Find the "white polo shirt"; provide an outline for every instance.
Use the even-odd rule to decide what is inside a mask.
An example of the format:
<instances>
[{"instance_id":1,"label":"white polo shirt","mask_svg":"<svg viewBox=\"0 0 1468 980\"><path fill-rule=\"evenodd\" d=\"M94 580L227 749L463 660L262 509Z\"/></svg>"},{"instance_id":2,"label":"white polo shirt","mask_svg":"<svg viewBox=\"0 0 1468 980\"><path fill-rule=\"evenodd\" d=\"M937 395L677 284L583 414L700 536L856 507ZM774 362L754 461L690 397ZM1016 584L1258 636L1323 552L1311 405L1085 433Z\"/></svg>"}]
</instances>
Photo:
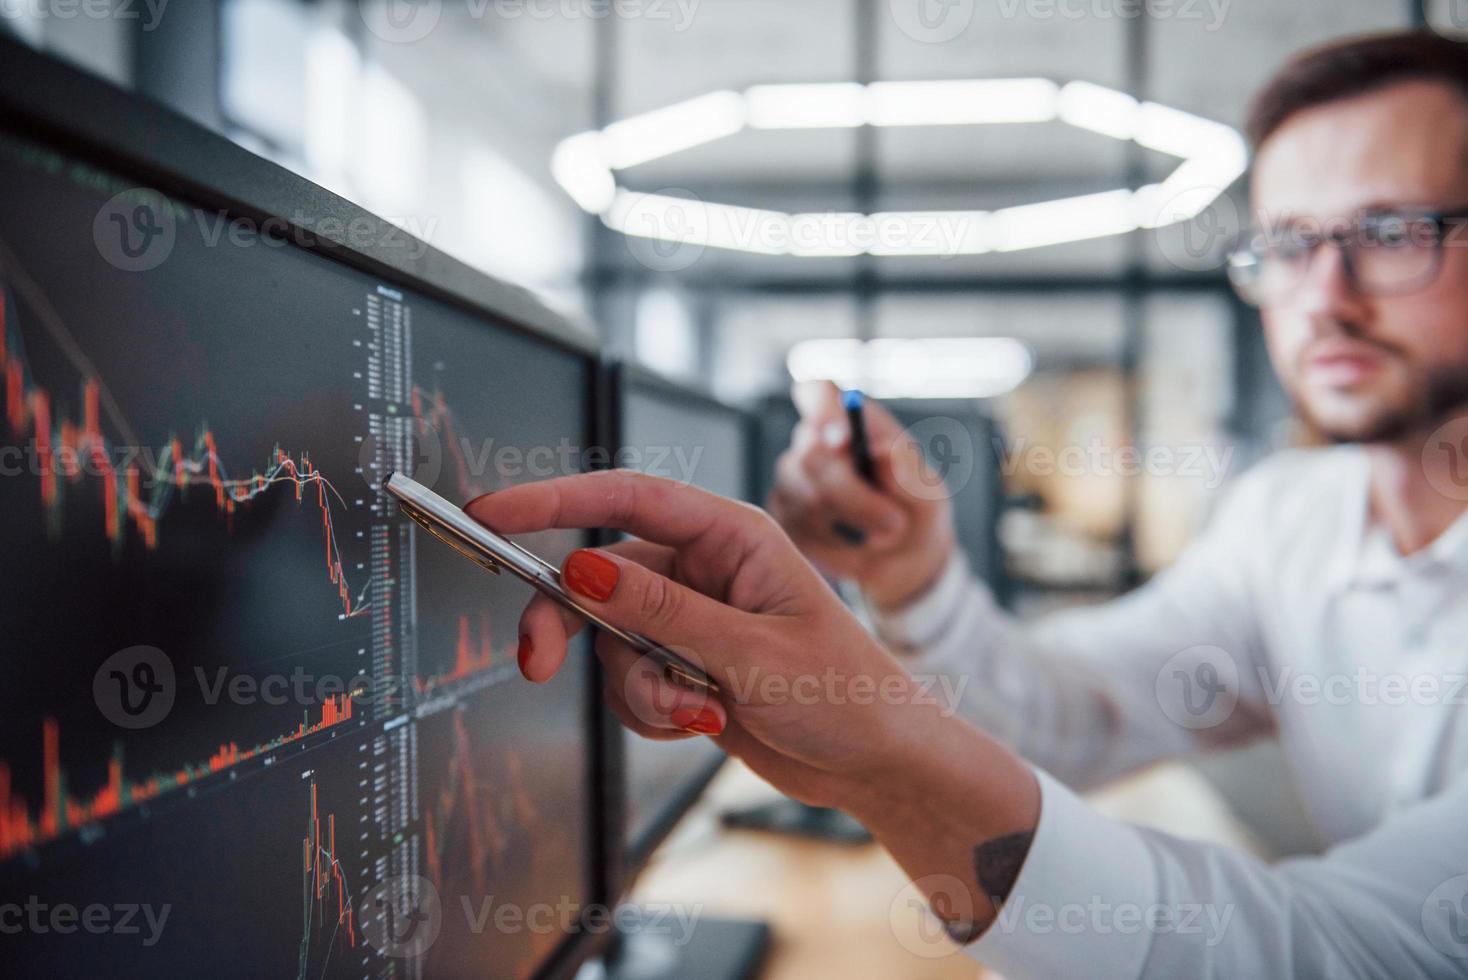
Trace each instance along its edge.
<instances>
[{"instance_id":1,"label":"white polo shirt","mask_svg":"<svg viewBox=\"0 0 1468 980\"><path fill-rule=\"evenodd\" d=\"M1037 836L1001 917L970 950L976 958L1014 978L1029 976L1468 976L1468 654L1468 514L1420 553L1404 559L1368 514L1368 458L1357 446L1282 453L1241 477L1206 532L1174 567L1119 601L1022 625L997 608L988 592L956 558L932 590L899 614L876 617L877 630L917 674L967 675L960 711L1041 770L1042 808ZM1254 737L1276 730L1308 810L1331 849L1325 856L1267 865L1226 848L1180 840L1102 817L1072 794L1154 761Z\"/></svg>"}]
</instances>

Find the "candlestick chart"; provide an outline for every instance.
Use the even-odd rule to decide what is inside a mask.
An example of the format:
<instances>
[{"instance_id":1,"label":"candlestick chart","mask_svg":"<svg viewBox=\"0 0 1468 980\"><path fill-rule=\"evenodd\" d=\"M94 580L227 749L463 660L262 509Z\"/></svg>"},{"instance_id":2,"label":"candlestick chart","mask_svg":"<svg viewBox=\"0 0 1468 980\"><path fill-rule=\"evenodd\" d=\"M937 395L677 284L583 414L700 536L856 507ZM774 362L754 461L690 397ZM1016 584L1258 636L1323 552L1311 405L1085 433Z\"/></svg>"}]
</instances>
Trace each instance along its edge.
<instances>
[{"instance_id":1,"label":"candlestick chart","mask_svg":"<svg viewBox=\"0 0 1468 980\"><path fill-rule=\"evenodd\" d=\"M503 471L488 450L586 439L586 364L465 310L299 245L252 245L208 233L217 213L192 200L168 198L178 233L166 261L144 272L118 268L99 238L112 198L134 202L127 178L9 131L0 119L0 556L0 885L0 893L74 905L130 903L171 910L153 945L122 948L116 935L0 935L0 957L26 975L209 976L329 980L448 975L521 976L543 961L560 937L475 931L454 920L421 959L401 960L372 942L373 889L399 876L423 876L441 888L446 911L486 898L525 904L587 901L591 879L588 671L582 651L551 686L520 681L514 655L524 584L487 576L414 528L378 486L381 475L441 450L433 487L458 502L536 474ZM555 561L583 539L560 531L528 542ZM151 650L147 672L110 665L133 649Z\"/></svg>"}]
</instances>

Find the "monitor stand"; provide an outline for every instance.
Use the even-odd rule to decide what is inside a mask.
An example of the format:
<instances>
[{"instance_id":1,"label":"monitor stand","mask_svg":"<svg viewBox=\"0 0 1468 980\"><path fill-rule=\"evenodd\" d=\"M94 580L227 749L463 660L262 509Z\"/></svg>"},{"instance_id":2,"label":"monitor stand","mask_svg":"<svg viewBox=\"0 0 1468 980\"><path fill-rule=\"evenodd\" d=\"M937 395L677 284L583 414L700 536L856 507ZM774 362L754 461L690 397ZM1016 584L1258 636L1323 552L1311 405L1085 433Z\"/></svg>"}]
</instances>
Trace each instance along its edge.
<instances>
[{"instance_id":1,"label":"monitor stand","mask_svg":"<svg viewBox=\"0 0 1468 980\"><path fill-rule=\"evenodd\" d=\"M766 804L725 812L721 818L723 825L732 828L761 830L839 843L856 845L870 843L873 839L869 831L851 816L839 810L811 806L789 798L783 798Z\"/></svg>"},{"instance_id":2,"label":"monitor stand","mask_svg":"<svg viewBox=\"0 0 1468 980\"><path fill-rule=\"evenodd\" d=\"M698 915L692 922L691 932L684 934L684 923L674 916L644 911L642 922L634 924L625 905L616 913L620 928L603 964L605 980L742 980L752 980L757 974L769 946L771 927L764 921L721 919Z\"/></svg>"}]
</instances>

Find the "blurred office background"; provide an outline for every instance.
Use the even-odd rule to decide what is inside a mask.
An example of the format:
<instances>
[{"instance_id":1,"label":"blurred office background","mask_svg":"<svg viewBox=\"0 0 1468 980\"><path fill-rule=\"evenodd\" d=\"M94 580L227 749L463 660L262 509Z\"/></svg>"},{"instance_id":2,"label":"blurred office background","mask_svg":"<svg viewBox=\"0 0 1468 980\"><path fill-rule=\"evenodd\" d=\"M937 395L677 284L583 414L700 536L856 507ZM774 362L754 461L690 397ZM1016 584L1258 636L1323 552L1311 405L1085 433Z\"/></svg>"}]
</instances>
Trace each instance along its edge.
<instances>
[{"instance_id":1,"label":"blurred office background","mask_svg":"<svg viewBox=\"0 0 1468 980\"><path fill-rule=\"evenodd\" d=\"M1196 533L1226 482L1262 455L1299 438L1264 353L1256 315L1231 296L1220 263L1230 235L1248 215L1241 179L1193 219L1166 228L1094 237L1094 216L1062 207L1032 221L1053 244L982 254L793 255L658 244L618 232L574 201L552 166L563 140L713 93L745 93L751 86L1015 78L1084 82L1239 129L1252 92L1294 50L1350 33L1427 23L1448 32L1468 24L1455 2L1388 0L997 0L641 0L418 0L174 0L162 18L143 0L104 0L75 4L7 0L0 29L161 100L230 138L378 212L473 266L525 286L602 334L608 349L737 402L755 403L789 389L792 350L805 341L986 338L1002 344L977 348L979 388L942 390L996 425L1004 440L1000 560L1014 606L1023 614L1109 597L1163 568ZM657 131L675 153L630 152L615 178L627 191L787 213L983 211L1161 183L1179 161L1135 142L1057 120L994 125L831 126L726 129L717 98ZM1304 831L1288 827L1267 790L1219 771L1215 778L1276 851L1310 846ZM892 395L920 396L933 390L919 367L885 380ZM850 347L804 347L806 362L849 355ZM716 139L678 151L702 127Z\"/></svg>"}]
</instances>

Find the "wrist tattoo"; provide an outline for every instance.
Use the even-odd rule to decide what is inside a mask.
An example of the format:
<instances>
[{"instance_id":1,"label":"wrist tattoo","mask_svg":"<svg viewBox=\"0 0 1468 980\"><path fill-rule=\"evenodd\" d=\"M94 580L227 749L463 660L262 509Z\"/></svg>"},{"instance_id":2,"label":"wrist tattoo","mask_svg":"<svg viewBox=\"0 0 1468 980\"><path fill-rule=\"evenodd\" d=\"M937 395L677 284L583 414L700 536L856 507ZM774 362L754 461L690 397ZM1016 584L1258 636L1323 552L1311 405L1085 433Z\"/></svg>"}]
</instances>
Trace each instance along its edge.
<instances>
[{"instance_id":1,"label":"wrist tattoo","mask_svg":"<svg viewBox=\"0 0 1468 980\"><path fill-rule=\"evenodd\" d=\"M973 854L975 875L981 895L990 899L995 916L1008 897L1018 877L1034 837L1034 831L1024 831L992 839L975 847ZM937 895L930 902L930 906L951 939L962 947L977 941L987 929L991 920L988 915L980 915L977 920L946 916Z\"/></svg>"},{"instance_id":2,"label":"wrist tattoo","mask_svg":"<svg viewBox=\"0 0 1468 980\"><path fill-rule=\"evenodd\" d=\"M976 879L984 895L988 896L993 903L996 913L1008 897L1018 877L1033 840L1034 831L1023 831L992 839L977 846L974 850L974 864Z\"/></svg>"}]
</instances>

